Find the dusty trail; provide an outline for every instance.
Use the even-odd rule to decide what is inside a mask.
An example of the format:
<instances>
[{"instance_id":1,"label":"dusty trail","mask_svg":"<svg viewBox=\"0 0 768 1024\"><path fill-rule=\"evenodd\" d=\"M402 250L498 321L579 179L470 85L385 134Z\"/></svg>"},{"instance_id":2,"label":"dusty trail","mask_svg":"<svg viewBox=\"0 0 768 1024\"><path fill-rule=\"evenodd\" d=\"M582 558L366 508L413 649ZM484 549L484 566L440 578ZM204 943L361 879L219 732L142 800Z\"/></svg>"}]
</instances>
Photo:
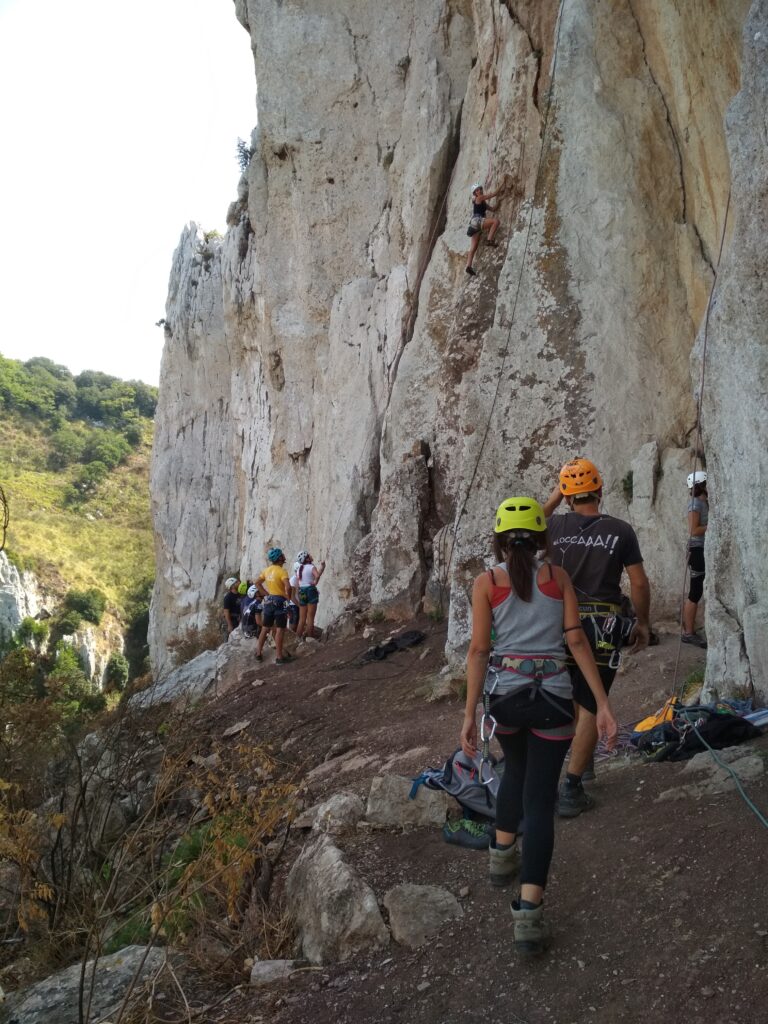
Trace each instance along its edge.
<instances>
[{"instance_id":1,"label":"dusty trail","mask_svg":"<svg viewBox=\"0 0 768 1024\"><path fill-rule=\"evenodd\" d=\"M443 885L455 894L467 886L463 919L416 952L394 945L378 955L295 975L289 986L258 994L246 991L228 1000L210 1020L286 1024L389 1024L418 1021L428 1024L456 1024L481 1018L489 1024L579 1024L583 1021L616 1022L659 1014L671 1020L737 1024L757 1024L768 1019L768 899L764 887L767 834L734 793L655 803L660 793L692 779L681 764L614 763L600 769L592 790L599 807L575 820L558 823L555 857L547 901L556 936L551 952L539 962L521 965L512 951L512 925L507 896L491 890L485 881L486 855L446 846L438 830L351 832L338 843L381 900L388 887L403 881ZM354 640L317 647L283 673L271 665L264 668L265 685L217 700L210 709L211 732L239 717L252 717L254 735L283 745L285 757L312 770L333 749L355 759L350 770L321 770L310 786L311 801L345 787L366 794L371 778L390 761L389 770L408 775L441 760L457 746L462 706L457 698L429 704L416 691L441 663L442 628L425 619L412 624L430 634L421 649L395 654L383 663L362 666L355 661L371 641ZM676 639L663 635L661 644L631 659L615 686L615 708L625 723L657 707L668 693L676 654ZM681 678L703 664L703 651L682 649ZM747 784L758 805L768 808L768 777ZM278 887L304 839L297 834L289 843ZM754 745L768 755L768 739Z\"/></svg>"}]
</instances>

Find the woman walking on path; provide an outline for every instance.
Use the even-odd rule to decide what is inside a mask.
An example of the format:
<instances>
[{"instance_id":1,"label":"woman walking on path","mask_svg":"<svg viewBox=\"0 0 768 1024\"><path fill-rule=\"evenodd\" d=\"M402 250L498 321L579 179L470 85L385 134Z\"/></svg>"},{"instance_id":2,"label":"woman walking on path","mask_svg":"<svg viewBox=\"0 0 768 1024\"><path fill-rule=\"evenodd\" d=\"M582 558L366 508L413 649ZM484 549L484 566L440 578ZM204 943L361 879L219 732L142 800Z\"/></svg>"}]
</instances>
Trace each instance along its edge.
<instances>
[{"instance_id":1,"label":"woman walking on path","mask_svg":"<svg viewBox=\"0 0 768 1024\"><path fill-rule=\"evenodd\" d=\"M467 698L460 746L469 757L477 756L476 707L484 690L483 741L495 734L505 755L504 772L497 798L496 837L490 848L490 883L505 886L520 872L520 897L512 903L515 949L522 955L537 955L547 947L550 932L543 916L542 902L554 845L554 816L560 770L574 733L574 712L570 674L566 662L566 641L594 696L597 704L597 727L611 748L619 731L580 621L576 596L566 571L549 563L546 521L540 504L530 497L508 498L498 509L494 529L494 547L498 564L475 579L472 600L472 635L467 664ZM521 819L526 819L522 859L515 843ZM495 635L491 659L491 629Z\"/></svg>"},{"instance_id":2,"label":"woman walking on path","mask_svg":"<svg viewBox=\"0 0 768 1024\"><path fill-rule=\"evenodd\" d=\"M682 617L682 642L707 649L707 641L696 633L695 624L698 607L702 597L705 577L705 554L704 549L708 518L707 474L703 471L697 471L688 475L687 483L691 496L687 506L688 528L688 564L690 568L690 584L687 598L684 603Z\"/></svg>"},{"instance_id":3,"label":"woman walking on path","mask_svg":"<svg viewBox=\"0 0 768 1024\"><path fill-rule=\"evenodd\" d=\"M318 566L314 564L310 553L302 550L297 556L295 571L299 610L299 621L296 635L301 639L314 636L314 623L319 597L317 585L325 569L325 562L321 561Z\"/></svg>"}]
</instances>

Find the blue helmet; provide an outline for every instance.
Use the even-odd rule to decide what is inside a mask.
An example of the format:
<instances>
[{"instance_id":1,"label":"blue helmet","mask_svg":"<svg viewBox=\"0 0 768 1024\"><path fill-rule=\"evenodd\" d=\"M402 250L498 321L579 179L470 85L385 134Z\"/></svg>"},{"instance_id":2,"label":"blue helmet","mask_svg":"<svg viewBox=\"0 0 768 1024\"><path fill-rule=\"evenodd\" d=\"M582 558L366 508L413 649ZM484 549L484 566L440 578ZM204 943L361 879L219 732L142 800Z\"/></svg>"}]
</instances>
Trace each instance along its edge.
<instances>
[{"instance_id":1,"label":"blue helmet","mask_svg":"<svg viewBox=\"0 0 768 1024\"><path fill-rule=\"evenodd\" d=\"M267 555L269 562L273 563L277 563L280 558L283 557L283 551L278 547L269 549Z\"/></svg>"}]
</instances>

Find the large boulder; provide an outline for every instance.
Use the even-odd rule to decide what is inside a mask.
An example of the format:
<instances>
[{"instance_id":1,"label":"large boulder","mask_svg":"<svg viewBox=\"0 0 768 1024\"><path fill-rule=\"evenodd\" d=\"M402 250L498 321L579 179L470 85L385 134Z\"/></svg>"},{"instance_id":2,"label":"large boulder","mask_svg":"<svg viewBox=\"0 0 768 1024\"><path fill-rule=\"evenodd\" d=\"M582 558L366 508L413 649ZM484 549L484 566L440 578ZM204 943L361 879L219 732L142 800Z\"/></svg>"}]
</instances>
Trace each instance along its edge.
<instances>
[{"instance_id":1,"label":"large boulder","mask_svg":"<svg viewBox=\"0 0 768 1024\"><path fill-rule=\"evenodd\" d=\"M297 927L304 956L312 963L326 963L345 960L358 953L386 946L390 936L383 921L374 892L344 860L340 851L327 837L323 836L304 849L290 871L287 882L287 899L288 909Z\"/></svg>"},{"instance_id":2,"label":"large boulder","mask_svg":"<svg viewBox=\"0 0 768 1024\"><path fill-rule=\"evenodd\" d=\"M389 890L384 898L384 905L389 913L389 919L392 936L399 944L414 948L420 946L437 933L448 923L463 917L463 910L454 896L444 888L431 885L400 884Z\"/></svg>"},{"instance_id":3,"label":"large boulder","mask_svg":"<svg viewBox=\"0 0 768 1024\"><path fill-rule=\"evenodd\" d=\"M150 949L143 964L146 947L135 945L126 947L118 952L86 963L85 976L86 990L91 992L89 1021L98 1021L106 1019L116 1013L134 977L139 973L140 980L150 975L162 964L166 954L163 949ZM79 1006L82 965L77 963L34 985L13 997L13 1003L6 1024L80 1024L80 1010Z\"/></svg>"}]
</instances>

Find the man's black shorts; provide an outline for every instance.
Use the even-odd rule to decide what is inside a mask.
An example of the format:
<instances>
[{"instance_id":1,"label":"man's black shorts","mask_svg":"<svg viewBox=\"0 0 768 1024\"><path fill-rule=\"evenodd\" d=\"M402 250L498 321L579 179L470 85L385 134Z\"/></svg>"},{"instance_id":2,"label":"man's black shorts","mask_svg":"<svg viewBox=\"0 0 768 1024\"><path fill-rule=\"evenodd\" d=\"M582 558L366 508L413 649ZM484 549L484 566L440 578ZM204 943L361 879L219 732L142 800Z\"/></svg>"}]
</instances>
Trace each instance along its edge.
<instances>
[{"instance_id":1,"label":"man's black shorts","mask_svg":"<svg viewBox=\"0 0 768 1024\"><path fill-rule=\"evenodd\" d=\"M573 699L582 708L594 715L597 713L597 706L591 690L580 670L577 666L573 665L569 667L573 689ZM598 671L606 693L609 692L618 670L598 665Z\"/></svg>"},{"instance_id":2,"label":"man's black shorts","mask_svg":"<svg viewBox=\"0 0 768 1024\"><path fill-rule=\"evenodd\" d=\"M287 601L283 598L268 597L263 603L262 616L262 623L263 627L270 628L274 627L282 629L287 628Z\"/></svg>"}]
</instances>

